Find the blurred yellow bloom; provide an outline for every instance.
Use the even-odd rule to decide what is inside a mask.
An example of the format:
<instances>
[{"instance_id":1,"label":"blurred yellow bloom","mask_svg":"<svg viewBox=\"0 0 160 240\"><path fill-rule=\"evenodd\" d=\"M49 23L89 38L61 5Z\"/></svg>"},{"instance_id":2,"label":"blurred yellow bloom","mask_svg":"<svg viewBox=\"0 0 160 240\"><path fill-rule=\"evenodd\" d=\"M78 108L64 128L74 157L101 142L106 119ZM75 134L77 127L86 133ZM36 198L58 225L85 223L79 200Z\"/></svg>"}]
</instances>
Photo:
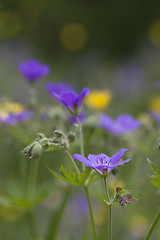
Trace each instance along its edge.
<instances>
[{"instance_id":1,"label":"blurred yellow bloom","mask_svg":"<svg viewBox=\"0 0 160 240\"><path fill-rule=\"evenodd\" d=\"M1 102L0 105L0 111L2 114L5 113L20 113L24 111L24 109L23 105L20 104L15 102Z\"/></svg>"},{"instance_id":2,"label":"blurred yellow bloom","mask_svg":"<svg viewBox=\"0 0 160 240\"><path fill-rule=\"evenodd\" d=\"M160 47L160 19L159 19L154 22L152 24L149 29L149 37L152 43L158 47Z\"/></svg>"},{"instance_id":3,"label":"blurred yellow bloom","mask_svg":"<svg viewBox=\"0 0 160 240\"><path fill-rule=\"evenodd\" d=\"M7 102L1 102L0 105L0 116L1 120L3 120L8 117L8 116L10 113L14 113L16 114L20 113L24 111L24 107L20 104L19 103L6 101Z\"/></svg>"},{"instance_id":4,"label":"blurred yellow bloom","mask_svg":"<svg viewBox=\"0 0 160 240\"><path fill-rule=\"evenodd\" d=\"M156 112L160 112L160 96L154 96L154 97L150 99L149 104L150 111L151 110Z\"/></svg>"},{"instance_id":5,"label":"blurred yellow bloom","mask_svg":"<svg viewBox=\"0 0 160 240\"><path fill-rule=\"evenodd\" d=\"M103 90L99 91L97 90L93 90L87 97L86 95L85 102L85 103L90 107L96 110L102 111L103 110L107 107L110 102L112 98L112 94L111 91L107 90Z\"/></svg>"}]
</instances>

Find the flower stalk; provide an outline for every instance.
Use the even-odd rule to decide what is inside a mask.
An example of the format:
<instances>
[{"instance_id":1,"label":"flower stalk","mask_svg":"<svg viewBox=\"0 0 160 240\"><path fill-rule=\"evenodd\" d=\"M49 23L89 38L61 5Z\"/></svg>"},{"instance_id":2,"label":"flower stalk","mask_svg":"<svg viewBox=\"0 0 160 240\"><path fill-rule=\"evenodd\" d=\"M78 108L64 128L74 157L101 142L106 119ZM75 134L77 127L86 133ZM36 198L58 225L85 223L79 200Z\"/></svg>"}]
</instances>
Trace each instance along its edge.
<instances>
[{"instance_id":1,"label":"flower stalk","mask_svg":"<svg viewBox=\"0 0 160 240\"><path fill-rule=\"evenodd\" d=\"M148 240L150 237L158 221L160 217L160 208L152 223L147 234L145 238L145 240Z\"/></svg>"},{"instance_id":2,"label":"flower stalk","mask_svg":"<svg viewBox=\"0 0 160 240\"><path fill-rule=\"evenodd\" d=\"M90 197L89 192L87 187L85 187L85 189L87 197L89 207L91 220L93 230L94 240L97 240L95 227L94 218L93 212L92 205Z\"/></svg>"}]
</instances>

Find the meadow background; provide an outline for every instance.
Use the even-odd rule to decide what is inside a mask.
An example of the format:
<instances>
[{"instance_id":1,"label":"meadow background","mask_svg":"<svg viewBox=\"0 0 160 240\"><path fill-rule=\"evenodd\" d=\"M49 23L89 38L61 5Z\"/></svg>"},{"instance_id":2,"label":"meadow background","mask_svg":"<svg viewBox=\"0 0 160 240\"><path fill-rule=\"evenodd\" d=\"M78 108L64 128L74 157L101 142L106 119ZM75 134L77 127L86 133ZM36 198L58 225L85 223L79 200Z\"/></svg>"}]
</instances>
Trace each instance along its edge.
<instances>
[{"instance_id":1,"label":"meadow background","mask_svg":"<svg viewBox=\"0 0 160 240\"><path fill-rule=\"evenodd\" d=\"M0 238L7 240L31 240L30 228L26 214L27 203L23 200L32 159L28 159L20 153L23 149L35 139L38 132L42 132L48 136L52 136L54 130L61 128L65 131L70 131L72 127L64 108L56 100L51 98L45 89L45 85L48 81L59 82L67 82L79 93L83 87L89 87L93 90L110 90L112 98L108 105L102 111L92 108L84 102L83 109L87 116L96 116L103 112L115 118L122 113L128 113L141 121L141 127L136 131L117 138L107 131L95 127L92 122L84 127L84 137L89 139L85 146L85 155L103 153L112 156L121 148L128 148L128 156L134 160L119 169L118 175L111 177L110 189L120 185L126 189L132 189L137 202L130 205L123 211L119 206L115 207L113 214L113 239L128 239L139 240L144 239L146 232L159 208L160 202L160 193L156 187L151 184L149 176L153 173L147 162L147 157L160 167L158 146L159 130L159 121L153 117L153 112L160 115L160 90L157 86L160 79L160 1L120 1L114 0L110 1L82 0L30 0L26 1L14 0L0 0L0 98L2 102L6 100L22 103L27 109L30 98L30 86L21 74L18 68L18 63L27 61L29 59L37 59L41 62L50 66L50 73L36 83L38 106L36 114L28 121L11 126L0 122ZM40 239L47 240L75 239L79 240L92 239L92 233L88 209L83 190L79 187L70 189L67 184L53 177L47 169L46 165L58 172L61 163L68 169L73 169L63 152L57 151L43 154L40 161L34 211L37 222ZM100 179L90 186L95 217L96 226L99 239L107 239L107 206L104 202L104 187ZM160 239L159 222L151 238L155 240ZM73 154L79 151L78 142L76 139L70 149ZM49 118L42 118L43 113L49 113ZM53 229L52 238L48 235ZM51 221L55 227L50 227Z\"/></svg>"}]
</instances>

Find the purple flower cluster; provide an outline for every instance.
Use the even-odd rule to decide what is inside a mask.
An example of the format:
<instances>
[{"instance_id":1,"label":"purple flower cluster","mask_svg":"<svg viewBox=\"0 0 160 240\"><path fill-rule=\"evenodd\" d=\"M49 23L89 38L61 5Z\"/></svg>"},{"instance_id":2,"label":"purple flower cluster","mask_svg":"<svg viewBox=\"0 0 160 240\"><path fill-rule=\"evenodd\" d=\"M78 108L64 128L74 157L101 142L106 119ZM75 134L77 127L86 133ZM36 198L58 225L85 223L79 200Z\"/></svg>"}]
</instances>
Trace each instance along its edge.
<instances>
[{"instance_id":1,"label":"purple flower cluster","mask_svg":"<svg viewBox=\"0 0 160 240\"><path fill-rule=\"evenodd\" d=\"M137 120L133 118L134 117L128 114L122 114L116 119L115 120L113 119L109 116L105 114L102 114L101 117L100 121L100 125L99 126L104 129L108 130L110 132L115 135L122 135L135 130L139 128L140 126L140 122Z\"/></svg>"},{"instance_id":2,"label":"purple flower cluster","mask_svg":"<svg viewBox=\"0 0 160 240\"><path fill-rule=\"evenodd\" d=\"M20 62L18 65L19 69L24 77L30 82L35 82L40 78L48 74L50 70L49 66L40 64L39 60L31 59L29 60L28 61L24 63Z\"/></svg>"},{"instance_id":3,"label":"purple flower cluster","mask_svg":"<svg viewBox=\"0 0 160 240\"><path fill-rule=\"evenodd\" d=\"M122 157L127 150L128 149L122 149L119 151L114 155L111 158L106 155L102 153L103 154L94 155L90 154L88 155L88 159L83 156L79 154L74 154L73 158L85 164L86 167L89 167L94 169L99 172L102 176L104 176L108 175L109 172L116 167L131 160L132 159L129 159L119 162Z\"/></svg>"}]
</instances>

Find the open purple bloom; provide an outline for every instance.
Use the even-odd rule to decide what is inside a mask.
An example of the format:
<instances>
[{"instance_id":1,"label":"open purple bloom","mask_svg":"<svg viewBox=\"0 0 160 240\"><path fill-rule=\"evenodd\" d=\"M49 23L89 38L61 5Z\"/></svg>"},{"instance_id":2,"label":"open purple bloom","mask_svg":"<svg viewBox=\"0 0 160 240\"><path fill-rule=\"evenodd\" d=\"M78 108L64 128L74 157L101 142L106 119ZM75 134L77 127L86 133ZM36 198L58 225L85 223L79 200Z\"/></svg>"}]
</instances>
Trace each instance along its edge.
<instances>
[{"instance_id":1,"label":"open purple bloom","mask_svg":"<svg viewBox=\"0 0 160 240\"><path fill-rule=\"evenodd\" d=\"M18 65L19 69L24 77L30 82L34 82L36 81L40 78L48 74L50 70L49 66L40 64L41 63L37 60L32 59L28 60L28 61L24 63L20 62Z\"/></svg>"},{"instance_id":2,"label":"open purple bloom","mask_svg":"<svg viewBox=\"0 0 160 240\"><path fill-rule=\"evenodd\" d=\"M68 110L72 115L77 116L79 113L79 109L82 103L83 98L87 95L89 94L90 90L90 88L84 88L80 93L78 96L77 93L73 91L63 91L58 94L59 93L56 93L54 94L57 99L61 102L64 107L68 109Z\"/></svg>"},{"instance_id":3,"label":"open purple bloom","mask_svg":"<svg viewBox=\"0 0 160 240\"><path fill-rule=\"evenodd\" d=\"M117 135L122 135L131 131L133 131L139 128L140 126L140 122L137 120L133 118L134 117L128 114L122 114L116 119L115 120L113 119L109 116L105 114L102 114L101 117L100 127L105 129L112 133L112 134Z\"/></svg>"},{"instance_id":4,"label":"open purple bloom","mask_svg":"<svg viewBox=\"0 0 160 240\"><path fill-rule=\"evenodd\" d=\"M86 167L90 167L98 171L102 176L106 176L111 170L118 166L131 160L132 159L129 159L119 162L122 157L124 154L128 149L122 149L119 151L114 155L111 158L106 155L102 153L103 154L94 155L90 154L88 155L88 159L83 156L79 154L74 154L73 158L85 164Z\"/></svg>"},{"instance_id":5,"label":"open purple bloom","mask_svg":"<svg viewBox=\"0 0 160 240\"><path fill-rule=\"evenodd\" d=\"M73 89L72 88L68 83L63 82L59 83L47 82L45 86L47 91L53 99L54 97L55 99L55 94L59 94L64 91L68 91Z\"/></svg>"}]
</instances>

